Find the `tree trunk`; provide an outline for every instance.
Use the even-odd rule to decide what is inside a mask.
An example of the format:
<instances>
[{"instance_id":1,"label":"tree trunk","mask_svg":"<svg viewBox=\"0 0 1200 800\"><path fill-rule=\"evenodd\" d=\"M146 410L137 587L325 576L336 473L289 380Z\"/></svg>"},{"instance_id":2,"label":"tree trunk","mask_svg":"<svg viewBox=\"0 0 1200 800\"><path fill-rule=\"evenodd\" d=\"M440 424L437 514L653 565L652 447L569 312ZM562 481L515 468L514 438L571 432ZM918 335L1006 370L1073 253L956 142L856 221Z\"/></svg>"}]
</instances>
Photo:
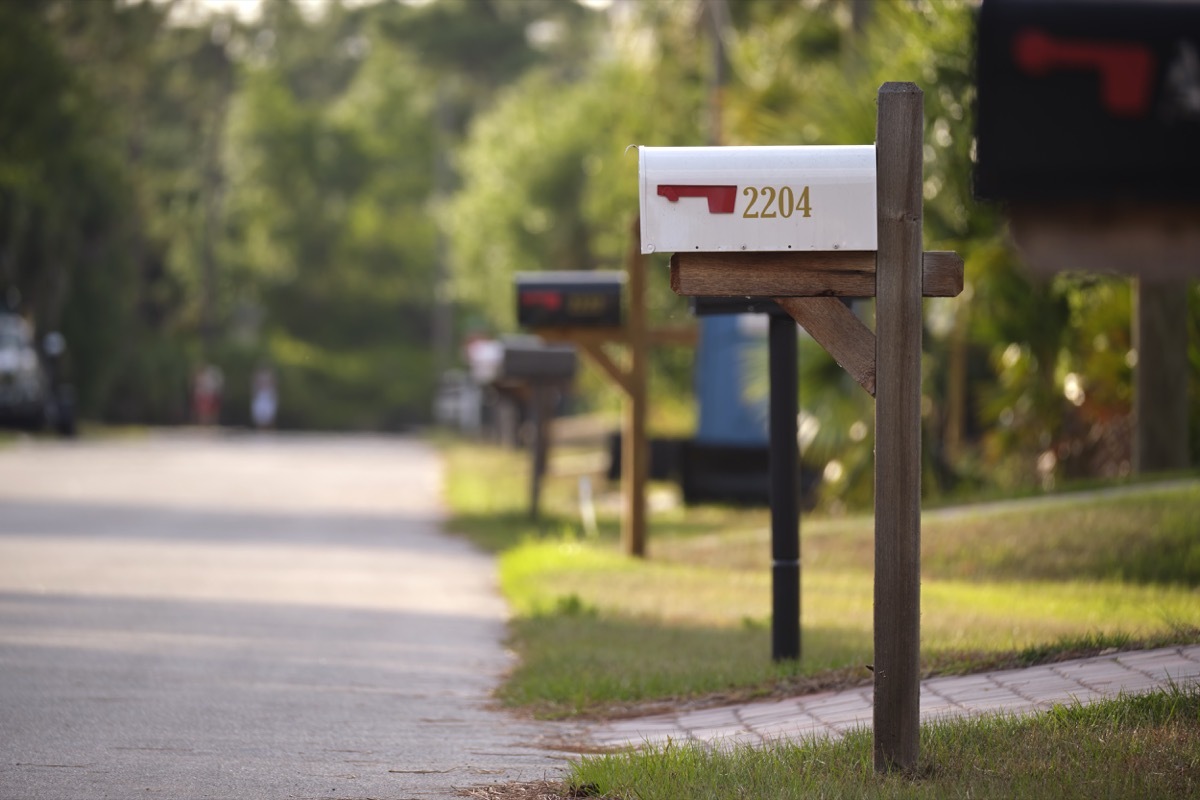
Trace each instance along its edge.
<instances>
[{"instance_id":1,"label":"tree trunk","mask_svg":"<svg viewBox=\"0 0 1200 800\"><path fill-rule=\"evenodd\" d=\"M1135 282L1134 345L1136 352L1134 410L1135 416L1134 447L1134 468L1137 473L1186 469L1189 465L1188 400L1188 336L1187 281L1154 282L1140 278Z\"/></svg>"}]
</instances>

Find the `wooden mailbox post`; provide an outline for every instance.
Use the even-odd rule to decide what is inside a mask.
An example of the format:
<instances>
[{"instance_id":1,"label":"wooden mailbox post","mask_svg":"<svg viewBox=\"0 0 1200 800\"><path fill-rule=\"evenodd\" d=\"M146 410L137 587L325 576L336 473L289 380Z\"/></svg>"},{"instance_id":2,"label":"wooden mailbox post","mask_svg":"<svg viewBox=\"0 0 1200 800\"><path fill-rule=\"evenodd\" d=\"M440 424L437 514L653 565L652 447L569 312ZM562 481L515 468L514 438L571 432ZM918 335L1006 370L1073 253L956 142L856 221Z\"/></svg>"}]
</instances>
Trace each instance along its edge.
<instances>
[{"instance_id":1,"label":"wooden mailbox post","mask_svg":"<svg viewBox=\"0 0 1200 800\"><path fill-rule=\"evenodd\" d=\"M653 345L695 345L696 331L692 326L649 328L646 318L644 260L635 223L623 279L628 292L628 313L622 322L620 311L620 281L600 279L604 286L597 286L596 278L620 273L552 273L558 280L576 284L576 291L559 291L552 297L544 288L535 288L533 292L522 292L522 279L553 282L557 279L545 273L531 273L518 277L518 320L546 341L574 344L623 393L621 467L622 514L621 519L621 538L623 553L637 557L645 557L647 521L646 490L649 474L649 452L647 436L647 349ZM543 314L529 309L528 299L543 301L564 313ZM609 356L606 345L623 346L626 351L625 365L621 365ZM574 314L570 308L573 297L578 303Z\"/></svg>"},{"instance_id":2,"label":"wooden mailbox post","mask_svg":"<svg viewBox=\"0 0 1200 800\"><path fill-rule=\"evenodd\" d=\"M963 263L955 253L922 252L923 93L912 83L887 83L880 88L872 174L863 176L861 148L732 148L729 160L710 147L711 162L697 159L698 169L655 172L642 151L643 248L657 246L659 231L668 230L662 240L670 243L672 288L685 296L771 296L876 399L874 658L875 767L879 772L916 767L919 735L919 679L922 296L957 296L963 286ZM875 296L877 324L873 333L838 298ZM769 213L771 230L757 243L745 231ZM722 215L719 225L688 223L686 213L704 215L706 202L709 215ZM842 187L839 176L852 183L867 182L869 195ZM745 178L738 170L755 162L765 166ZM770 168L777 155L785 168ZM656 237L646 242L647 227Z\"/></svg>"},{"instance_id":3,"label":"wooden mailbox post","mask_svg":"<svg viewBox=\"0 0 1200 800\"><path fill-rule=\"evenodd\" d=\"M529 516L535 520L539 517L542 481L545 473L549 449L549 424L555 395L567 386L573 379L577 369L577 357L572 349L560 346L550 346L536 339L531 341L504 340L498 372L492 383L498 390L528 397L533 425L533 435L530 444L531 462Z\"/></svg>"}]
</instances>

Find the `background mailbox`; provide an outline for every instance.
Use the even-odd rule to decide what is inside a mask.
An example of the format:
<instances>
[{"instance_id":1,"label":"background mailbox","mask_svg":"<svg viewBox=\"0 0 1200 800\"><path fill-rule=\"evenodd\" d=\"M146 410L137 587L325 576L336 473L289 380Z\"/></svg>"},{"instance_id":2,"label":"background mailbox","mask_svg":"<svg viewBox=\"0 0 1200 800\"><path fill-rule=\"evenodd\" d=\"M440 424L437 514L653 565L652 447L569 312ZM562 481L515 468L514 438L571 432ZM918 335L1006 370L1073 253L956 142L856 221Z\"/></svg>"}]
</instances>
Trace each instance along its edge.
<instances>
[{"instance_id":1,"label":"background mailbox","mask_svg":"<svg viewBox=\"0 0 1200 800\"><path fill-rule=\"evenodd\" d=\"M642 253L690 251L876 251L876 161L874 145L850 146L639 148Z\"/></svg>"},{"instance_id":2,"label":"background mailbox","mask_svg":"<svg viewBox=\"0 0 1200 800\"><path fill-rule=\"evenodd\" d=\"M1174 0L984 0L979 23L976 193L983 198L1022 201L1100 201L1117 199L1200 200L1200 3Z\"/></svg>"},{"instance_id":3,"label":"background mailbox","mask_svg":"<svg viewBox=\"0 0 1200 800\"><path fill-rule=\"evenodd\" d=\"M573 379L577 370L577 355L574 348L568 345L551 345L542 343L535 338L527 339L505 339L503 346L503 355L497 378L502 381L523 381L533 383L566 383Z\"/></svg>"},{"instance_id":4,"label":"background mailbox","mask_svg":"<svg viewBox=\"0 0 1200 800\"><path fill-rule=\"evenodd\" d=\"M575 271L571 272L553 272L519 273L516 278L518 324L527 328L552 327L618 327L622 324L621 297L625 276L622 272Z\"/></svg>"}]
</instances>

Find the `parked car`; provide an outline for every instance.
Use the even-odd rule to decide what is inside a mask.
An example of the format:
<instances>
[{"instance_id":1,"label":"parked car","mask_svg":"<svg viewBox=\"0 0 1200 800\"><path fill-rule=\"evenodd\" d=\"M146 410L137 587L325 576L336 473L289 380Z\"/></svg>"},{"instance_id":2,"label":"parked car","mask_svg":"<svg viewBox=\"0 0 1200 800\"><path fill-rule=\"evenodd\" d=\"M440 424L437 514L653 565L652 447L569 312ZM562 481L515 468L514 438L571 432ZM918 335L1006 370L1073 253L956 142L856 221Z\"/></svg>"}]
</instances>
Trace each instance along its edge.
<instances>
[{"instance_id":1,"label":"parked car","mask_svg":"<svg viewBox=\"0 0 1200 800\"><path fill-rule=\"evenodd\" d=\"M48 426L65 436L75 435L75 413L73 390L60 379L61 361L66 349L62 334L52 333L47 336L43 353L39 354L30 324L19 315L0 311L0 426L39 430Z\"/></svg>"}]
</instances>

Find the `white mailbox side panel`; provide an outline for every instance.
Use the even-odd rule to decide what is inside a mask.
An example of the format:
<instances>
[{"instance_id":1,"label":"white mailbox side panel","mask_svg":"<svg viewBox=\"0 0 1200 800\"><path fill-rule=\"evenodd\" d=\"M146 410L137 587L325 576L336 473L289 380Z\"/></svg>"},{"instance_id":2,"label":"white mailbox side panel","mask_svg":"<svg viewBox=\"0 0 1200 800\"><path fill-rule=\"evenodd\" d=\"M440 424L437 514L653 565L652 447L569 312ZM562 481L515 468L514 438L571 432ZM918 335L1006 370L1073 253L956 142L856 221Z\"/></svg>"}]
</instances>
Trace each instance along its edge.
<instances>
[{"instance_id":1,"label":"white mailbox side panel","mask_svg":"<svg viewBox=\"0 0 1200 800\"><path fill-rule=\"evenodd\" d=\"M642 252L717 251L872 251L877 249L875 146L848 146L639 148Z\"/></svg>"}]
</instances>

